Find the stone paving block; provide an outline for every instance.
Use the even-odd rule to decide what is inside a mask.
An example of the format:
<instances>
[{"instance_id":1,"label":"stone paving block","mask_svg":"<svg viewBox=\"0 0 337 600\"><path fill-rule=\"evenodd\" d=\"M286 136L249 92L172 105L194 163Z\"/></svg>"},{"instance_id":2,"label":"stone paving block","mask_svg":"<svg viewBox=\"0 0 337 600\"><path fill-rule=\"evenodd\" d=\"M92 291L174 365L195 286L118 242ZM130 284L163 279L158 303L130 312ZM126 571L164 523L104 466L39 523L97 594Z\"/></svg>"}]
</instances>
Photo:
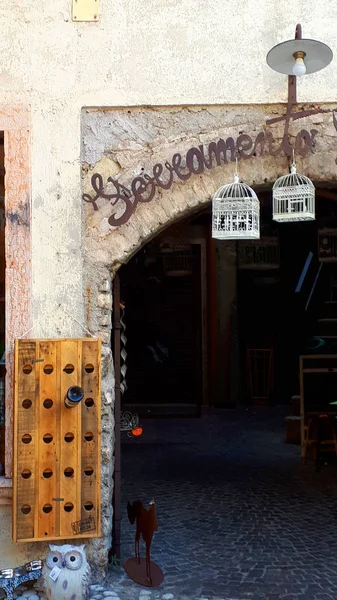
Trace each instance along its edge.
<instances>
[{"instance_id":1,"label":"stone paving block","mask_svg":"<svg viewBox=\"0 0 337 600\"><path fill-rule=\"evenodd\" d=\"M268 600L337 600L337 539L335 535L337 508L337 466L329 466L316 473L313 466L304 467L300 460L298 446L284 445L283 412L278 409L267 411L259 409L254 417L239 411L220 412L202 419L143 421L143 440L137 444L127 441L122 448L122 508L129 501L139 497L144 503L155 497L160 528L153 538L152 559L163 568L165 579L159 590L151 590L149 600L160 600L165 593L172 593L175 600L195 600L203 595L209 599ZM126 583L122 569L108 577L109 587L124 600L139 600L140 587ZM134 531L124 510L122 514L122 539L123 559L133 555Z\"/></svg>"}]
</instances>

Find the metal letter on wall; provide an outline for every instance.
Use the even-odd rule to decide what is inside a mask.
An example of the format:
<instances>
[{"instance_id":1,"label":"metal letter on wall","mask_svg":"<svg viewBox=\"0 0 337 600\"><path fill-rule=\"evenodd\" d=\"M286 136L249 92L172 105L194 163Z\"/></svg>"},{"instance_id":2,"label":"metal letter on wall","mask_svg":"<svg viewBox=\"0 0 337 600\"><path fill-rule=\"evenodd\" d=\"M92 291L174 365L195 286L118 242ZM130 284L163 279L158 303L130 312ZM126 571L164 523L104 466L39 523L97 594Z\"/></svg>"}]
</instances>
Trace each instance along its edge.
<instances>
[{"instance_id":1,"label":"metal letter on wall","mask_svg":"<svg viewBox=\"0 0 337 600\"><path fill-rule=\"evenodd\" d=\"M100 536L100 468L101 342L96 339L82 338L78 339L20 339L15 341L14 451L13 520L13 541L30 541L96 537Z\"/></svg>"}]
</instances>

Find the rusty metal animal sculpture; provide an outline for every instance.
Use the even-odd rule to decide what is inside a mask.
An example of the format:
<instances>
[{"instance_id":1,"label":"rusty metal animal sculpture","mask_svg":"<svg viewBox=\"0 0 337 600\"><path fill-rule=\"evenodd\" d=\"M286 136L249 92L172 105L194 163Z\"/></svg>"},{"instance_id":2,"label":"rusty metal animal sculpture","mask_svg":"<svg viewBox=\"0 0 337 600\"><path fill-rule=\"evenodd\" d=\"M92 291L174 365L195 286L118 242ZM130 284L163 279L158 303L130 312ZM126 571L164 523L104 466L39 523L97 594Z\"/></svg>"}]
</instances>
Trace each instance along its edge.
<instances>
[{"instance_id":1,"label":"rusty metal animal sculpture","mask_svg":"<svg viewBox=\"0 0 337 600\"><path fill-rule=\"evenodd\" d=\"M136 523L135 546L135 555L140 565L139 542L141 535L146 545L146 575L151 585L152 585L151 570L150 551L153 535L154 532L158 530L158 525L156 516L155 503L153 502L150 503L149 509L145 508L140 500L137 500L132 503L128 502L127 509L128 517L131 524Z\"/></svg>"}]
</instances>

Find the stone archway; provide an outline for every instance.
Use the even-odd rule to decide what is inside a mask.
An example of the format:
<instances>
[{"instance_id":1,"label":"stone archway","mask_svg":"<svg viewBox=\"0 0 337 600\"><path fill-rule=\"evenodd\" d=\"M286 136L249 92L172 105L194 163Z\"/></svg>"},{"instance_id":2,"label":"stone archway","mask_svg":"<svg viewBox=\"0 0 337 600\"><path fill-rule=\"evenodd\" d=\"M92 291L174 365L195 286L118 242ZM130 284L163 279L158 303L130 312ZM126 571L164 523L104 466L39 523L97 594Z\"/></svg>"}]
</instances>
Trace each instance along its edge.
<instances>
[{"instance_id":1,"label":"stone archway","mask_svg":"<svg viewBox=\"0 0 337 600\"><path fill-rule=\"evenodd\" d=\"M114 381L111 346L112 282L115 273L139 248L172 223L208 204L216 190L233 177L235 156L239 158L240 177L256 189L270 188L276 178L287 172L289 160L284 150L287 142L296 149L298 171L303 172L318 184L333 186L336 179L337 133L333 107L305 107L291 123L284 118L285 106L195 107L115 109L84 109L82 122L83 140L82 166L84 174L83 195L85 210L84 263L86 288L86 325L103 340L102 403L102 538L93 542L89 550L96 565L104 569L111 537L112 511L111 507L114 439ZM126 206L135 203L129 219L118 227L110 226L117 217L122 223Z\"/></svg>"}]
</instances>

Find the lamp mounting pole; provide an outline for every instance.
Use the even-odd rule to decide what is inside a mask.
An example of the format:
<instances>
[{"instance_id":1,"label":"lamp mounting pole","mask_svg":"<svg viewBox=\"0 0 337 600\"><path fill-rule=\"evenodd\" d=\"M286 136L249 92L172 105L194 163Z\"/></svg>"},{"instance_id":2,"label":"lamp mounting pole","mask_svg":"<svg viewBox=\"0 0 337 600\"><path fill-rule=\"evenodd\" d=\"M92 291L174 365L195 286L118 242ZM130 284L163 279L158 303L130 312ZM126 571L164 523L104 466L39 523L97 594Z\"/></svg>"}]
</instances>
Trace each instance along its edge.
<instances>
[{"instance_id":1,"label":"lamp mounting pole","mask_svg":"<svg viewBox=\"0 0 337 600\"><path fill-rule=\"evenodd\" d=\"M297 103L297 93L296 76L292 75L288 75L288 105L292 105ZM302 39L302 28L301 24L297 24L296 26L295 35L295 40L299 40Z\"/></svg>"}]
</instances>

